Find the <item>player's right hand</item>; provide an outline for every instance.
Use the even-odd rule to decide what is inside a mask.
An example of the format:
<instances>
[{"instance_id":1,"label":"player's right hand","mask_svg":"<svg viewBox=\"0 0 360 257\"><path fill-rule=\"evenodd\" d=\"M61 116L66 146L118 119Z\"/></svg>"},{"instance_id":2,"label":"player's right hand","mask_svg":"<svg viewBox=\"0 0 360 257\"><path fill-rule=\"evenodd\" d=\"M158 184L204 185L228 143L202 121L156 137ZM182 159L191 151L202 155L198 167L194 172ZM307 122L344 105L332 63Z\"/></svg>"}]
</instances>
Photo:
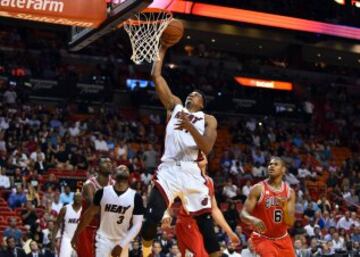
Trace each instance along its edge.
<instances>
[{"instance_id":1,"label":"player's right hand","mask_svg":"<svg viewBox=\"0 0 360 257\"><path fill-rule=\"evenodd\" d=\"M265 232L266 231L266 227L263 221L259 219L254 217L252 223L253 226L256 232L260 233L260 234Z\"/></svg>"},{"instance_id":2,"label":"player's right hand","mask_svg":"<svg viewBox=\"0 0 360 257\"><path fill-rule=\"evenodd\" d=\"M232 232L228 234L228 236L232 243L234 247L235 247L240 244L240 240L236 233Z\"/></svg>"}]
</instances>

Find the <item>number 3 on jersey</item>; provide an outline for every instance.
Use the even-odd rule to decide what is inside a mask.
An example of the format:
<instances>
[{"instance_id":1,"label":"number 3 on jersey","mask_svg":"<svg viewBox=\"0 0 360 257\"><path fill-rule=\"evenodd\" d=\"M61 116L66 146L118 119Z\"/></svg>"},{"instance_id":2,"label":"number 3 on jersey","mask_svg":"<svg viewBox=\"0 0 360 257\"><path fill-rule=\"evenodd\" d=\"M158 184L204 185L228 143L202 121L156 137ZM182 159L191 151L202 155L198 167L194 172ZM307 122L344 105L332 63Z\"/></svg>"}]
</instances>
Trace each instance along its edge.
<instances>
[{"instance_id":1,"label":"number 3 on jersey","mask_svg":"<svg viewBox=\"0 0 360 257\"><path fill-rule=\"evenodd\" d=\"M275 223L281 223L283 219L283 211L280 209L275 209L274 211L273 218Z\"/></svg>"},{"instance_id":2,"label":"number 3 on jersey","mask_svg":"<svg viewBox=\"0 0 360 257\"><path fill-rule=\"evenodd\" d=\"M119 217L119 218L117 222L117 224L122 224L124 219L124 216L122 215L120 216Z\"/></svg>"}]
</instances>

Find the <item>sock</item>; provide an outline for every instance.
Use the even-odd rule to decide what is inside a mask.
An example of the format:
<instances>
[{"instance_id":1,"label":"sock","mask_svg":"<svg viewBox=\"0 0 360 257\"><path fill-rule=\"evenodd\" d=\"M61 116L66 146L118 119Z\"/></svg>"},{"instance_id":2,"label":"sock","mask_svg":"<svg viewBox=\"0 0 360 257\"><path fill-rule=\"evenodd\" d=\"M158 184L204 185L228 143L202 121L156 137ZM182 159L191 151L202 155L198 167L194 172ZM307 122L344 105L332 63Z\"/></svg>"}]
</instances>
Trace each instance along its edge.
<instances>
[{"instance_id":1,"label":"sock","mask_svg":"<svg viewBox=\"0 0 360 257\"><path fill-rule=\"evenodd\" d=\"M152 241L144 241L143 239L142 244L143 257L147 257L151 256L152 252Z\"/></svg>"}]
</instances>

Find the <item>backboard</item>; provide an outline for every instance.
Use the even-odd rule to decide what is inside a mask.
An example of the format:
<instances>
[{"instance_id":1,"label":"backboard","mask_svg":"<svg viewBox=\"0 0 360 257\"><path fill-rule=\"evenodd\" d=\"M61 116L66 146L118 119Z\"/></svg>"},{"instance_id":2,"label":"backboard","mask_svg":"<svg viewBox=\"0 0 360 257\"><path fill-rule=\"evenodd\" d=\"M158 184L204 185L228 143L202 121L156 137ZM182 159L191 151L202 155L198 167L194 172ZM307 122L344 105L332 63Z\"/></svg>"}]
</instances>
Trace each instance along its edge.
<instances>
[{"instance_id":1,"label":"backboard","mask_svg":"<svg viewBox=\"0 0 360 257\"><path fill-rule=\"evenodd\" d=\"M106 34L118 28L121 23L126 20L133 16L135 13L139 12L151 4L153 0L118 0L117 3L110 4L108 12L108 18L96 28L72 27L71 32L71 37L70 41L68 45L70 51L78 51L95 41Z\"/></svg>"}]
</instances>

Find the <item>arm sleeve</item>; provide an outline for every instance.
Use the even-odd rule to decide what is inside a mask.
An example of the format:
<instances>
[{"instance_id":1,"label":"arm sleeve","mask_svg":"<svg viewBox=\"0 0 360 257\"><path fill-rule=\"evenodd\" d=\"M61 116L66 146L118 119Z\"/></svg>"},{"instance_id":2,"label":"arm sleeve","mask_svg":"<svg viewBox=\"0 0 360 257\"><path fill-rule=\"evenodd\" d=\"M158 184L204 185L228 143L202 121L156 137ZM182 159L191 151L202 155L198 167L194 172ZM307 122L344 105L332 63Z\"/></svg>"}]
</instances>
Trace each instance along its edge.
<instances>
[{"instance_id":1,"label":"arm sleeve","mask_svg":"<svg viewBox=\"0 0 360 257\"><path fill-rule=\"evenodd\" d=\"M96 206L100 206L100 204L103 194L103 189L98 189L100 190L97 190L94 196L93 200L93 204Z\"/></svg>"},{"instance_id":2,"label":"arm sleeve","mask_svg":"<svg viewBox=\"0 0 360 257\"><path fill-rule=\"evenodd\" d=\"M134 201L134 206L133 215L144 215L145 211L145 210L142 197L141 196L139 193L136 193Z\"/></svg>"},{"instance_id":3,"label":"arm sleeve","mask_svg":"<svg viewBox=\"0 0 360 257\"><path fill-rule=\"evenodd\" d=\"M123 249L128 246L129 243L137 236L140 231L142 225L143 219L143 215L134 215L133 218L133 224L131 228L126 235L119 243L119 244Z\"/></svg>"}]
</instances>

